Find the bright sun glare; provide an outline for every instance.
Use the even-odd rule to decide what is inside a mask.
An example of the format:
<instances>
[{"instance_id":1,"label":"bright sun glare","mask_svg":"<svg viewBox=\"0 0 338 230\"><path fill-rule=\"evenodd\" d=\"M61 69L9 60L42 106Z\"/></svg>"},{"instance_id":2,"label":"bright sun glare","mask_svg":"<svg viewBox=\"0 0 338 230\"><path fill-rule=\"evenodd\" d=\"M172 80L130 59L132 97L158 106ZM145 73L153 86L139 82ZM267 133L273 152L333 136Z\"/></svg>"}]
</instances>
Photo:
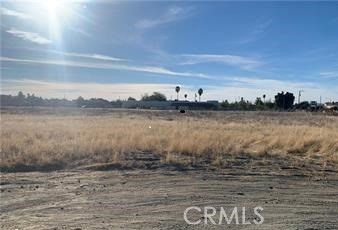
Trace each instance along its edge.
<instances>
[{"instance_id":1,"label":"bright sun glare","mask_svg":"<svg viewBox=\"0 0 338 230\"><path fill-rule=\"evenodd\" d=\"M69 11L72 4L71 1L59 0L45 0L41 2L42 5L48 12L49 13L55 14L61 16L62 14L62 16L66 13L67 15L67 11Z\"/></svg>"},{"instance_id":2,"label":"bright sun glare","mask_svg":"<svg viewBox=\"0 0 338 230\"><path fill-rule=\"evenodd\" d=\"M61 30L64 25L62 24L68 23L71 19L72 16L74 16L73 7L74 9L74 4L72 1L60 0L45 0L41 2L41 7L45 10L48 16L47 16L49 27L50 32L53 36L60 37Z\"/></svg>"}]
</instances>

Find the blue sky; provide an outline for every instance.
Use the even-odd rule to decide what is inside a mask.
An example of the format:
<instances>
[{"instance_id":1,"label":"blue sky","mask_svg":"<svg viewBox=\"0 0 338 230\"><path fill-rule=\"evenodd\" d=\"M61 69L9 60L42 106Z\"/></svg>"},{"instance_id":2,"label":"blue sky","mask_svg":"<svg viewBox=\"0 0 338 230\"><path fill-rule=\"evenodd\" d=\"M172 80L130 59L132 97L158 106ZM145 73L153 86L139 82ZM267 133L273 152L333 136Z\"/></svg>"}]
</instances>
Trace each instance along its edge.
<instances>
[{"instance_id":1,"label":"blue sky","mask_svg":"<svg viewBox=\"0 0 338 230\"><path fill-rule=\"evenodd\" d=\"M60 97L75 98L81 95L85 97L103 97L109 99L126 99L129 95L138 98L143 94L158 91L165 93L168 98L175 98L175 86L180 85L182 89L181 94L188 93L188 99L193 100L195 92L201 87L205 90L202 99L237 100L241 97L252 100L266 93L268 100L281 91L289 91L297 95L299 90L303 90L302 99L309 100L338 100L338 2L143 2L93 1L61 1L49 0L31 2L1 1L1 93L15 93L21 91L45 97Z\"/></svg>"}]
</instances>

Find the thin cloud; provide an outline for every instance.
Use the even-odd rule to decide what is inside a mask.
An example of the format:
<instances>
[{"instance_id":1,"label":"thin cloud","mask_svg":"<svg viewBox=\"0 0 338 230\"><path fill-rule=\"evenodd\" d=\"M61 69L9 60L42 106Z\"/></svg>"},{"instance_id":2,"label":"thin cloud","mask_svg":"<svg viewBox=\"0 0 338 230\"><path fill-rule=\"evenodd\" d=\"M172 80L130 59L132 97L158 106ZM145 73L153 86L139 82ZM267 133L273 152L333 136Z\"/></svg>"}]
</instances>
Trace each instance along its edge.
<instances>
[{"instance_id":1,"label":"thin cloud","mask_svg":"<svg viewBox=\"0 0 338 230\"><path fill-rule=\"evenodd\" d=\"M151 28L176 21L183 19L191 15L192 11L192 7L187 8L175 7L170 7L165 14L156 19L143 19L139 21L135 24L135 27L143 29Z\"/></svg>"},{"instance_id":2,"label":"thin cloud","mask_svg":"<svg viewBox=\"0 0 338 230\"><path fill-rule=\"evenodd\" d=\"M232 80L231 86L238 86L247 87L255 89L268 90L273 89L277 92L278 91L282 91L294 90L298 91L301 88L313 89L317 89L321 88L317 84L310 82L302 82L284 81L273 79L264 78L252 77L253 78L245 77L233 77Z\"/></svg>"},{"instance_id":3,"label":"thin cloud","mask_svg":"<svg viewBox=\"0 0 338 230\"><path fill-rule=\"evenodd\" d=\"M4 57L0 57L0 60L4 62L14 62L30 64L37 64L54 65L68 67L88 68L93 69L101 69L122 70L127 71L142 72L155 74L175 76L188 77L207 79L211 79L212 77L202 73L178 72L167 69L162 67L152 66L142 66L126 65L116 64L100 63L82 62L62 60L42 60L20 59Z\"/></svg>"},{"instance_id":4,"label":"thin cloud","mask_svg":"<svg viewBox=\"0 0 338 230\"><path fill-rule=\"evenodd\" d=\"M106 55L98 54L90 54L82 53L68 52L50 51L49 52L58 54L71 57L75 57L86 58L99 60L108 61L128 61L130 60L114 57Z\"/></svg>"},{"instance_id":5,"label":"thin cloud","mask_svg":"<svg viewBox=\"0 0 338 230\"><path fill-rule=\"evenodd\" d=\"M7 16L11 16L16 17L22 19L27 19L32 18L29 15L16 11L8 9L9 8L0 7L1 14Z\"/></svg>"},{"instance_id":6,"label":"thin cloud","mask_svg":"<svg viewBox=\"0 0 338 230\"><path fill-rule=\"evenodd\" d=\"M250 30L246 37L240 39L233 43L240 44L245 44L250 43L256 41L261 38L271 25L272 24L272 20L268 20L256 25L255 25L253 29Z\"/></svg>"},{"instance_id":7,"label":"thin cloud","mask_svg":"<svg viewBox=\"0 0 338 230\"><path fill-rule=\"evenodd\" d=\"M39 48L32 48L24 47L20 49L38 52L43 52L51 54L55 54L63 56L78 58L83 58L96 60L103 61L108 61L127 62L132 62L130 61L132 60L115 57L108 55L93 53L89 53L69 52L64 52L56 50Z\"/></svg>"},{"instance_id":8,"label":"thin cloud","mask_svg":"<svg viewBox=\"0 0 338 230\"><path fill-rule=\"evenodd\" d=\"M79 28L71 27L69 27L70 30L82 35L86 37L92 37L92 34L91 34L86 31Z\"/></svg>"},{"instance_id":9,"label":"thin cloud","mask_svg":"<svg viewBox=\"0 0 338 230\"><path fill-rule=\"evenodd\" d=\"M254 69L262 65L262 62L253 58L246 57L242 56L232 55L226 55L206 54L184 54L179 56L184 60L179 64L184 65L191 65L203 63L221 63L241 68L241 69L250 70Z\"/></svg>"},{"instance_id":10,"label":"thin cloud","mask_svg":"<svg viewBox=\"0 0 338 230\"><path fill-rule=\"evenodd\" d=\"M326 71L328 72L323 72L319 73L320 76L324 78L338 78L338 71Z\"/></svg>"},{"instance_id":11,"label":"thin cloud","mask_svg":"<svg viewBox=\"0 0 338 230\"><path fill-rule=\"evenodd\" d=\"M43 37L37 33L30 32L18 30L13 28L10 28L12 29L5 31L8 33L13 35L14 36L22 39L28 41L42 45L44 45L52 43L52 41L48 39Z\"/></svg>"},{"instance_id":12,"label":"thin cloud","mask_svg":"<svg viewBox=\"0 0 338 230\"><path fill-rule=\"evenodd\" d=\"M252 36L253 35L257 35L261 34L265 32L267 28L269 28L272 23L272 20L268 20L266 21L261 23L255 28L251 31Z\"/></svg>"}]
</instances>

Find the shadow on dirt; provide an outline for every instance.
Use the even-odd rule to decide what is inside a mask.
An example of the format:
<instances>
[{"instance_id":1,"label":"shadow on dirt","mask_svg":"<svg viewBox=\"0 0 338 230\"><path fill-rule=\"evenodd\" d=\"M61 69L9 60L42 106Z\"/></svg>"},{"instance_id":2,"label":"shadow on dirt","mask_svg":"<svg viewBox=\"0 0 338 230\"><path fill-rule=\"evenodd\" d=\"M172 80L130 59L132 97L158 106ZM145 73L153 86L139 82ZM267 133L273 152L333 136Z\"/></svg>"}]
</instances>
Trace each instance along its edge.
<instances>
[{"instance_id":1,"label":"shadow on dirt","mask_svg":"<svg viewBox=\"0 0 338 230\"><path fill-rule=\"evenodd\" d=\"M73 162L69 164L59 162L54 164L36 165L32 165L18 164L13 167L0 167L1 173L30 172L38 171L41 172L46 172L66 170L108 171L119 170L155 170L176 171L178 172L200 170L211 171L226 171L231 174L243 174L243 172L248 175L262 175L273 174L284 175L305 176L334 174L338 173L338 166L327 162L321 162L320 159L309 159L305 160L301 157L297 157L297 155L290 156L268 155L253 157L254 156L244 154L236 156L230 155L224 155L221 160L216 160L208 156L196 156L177 154L179 155L171 154L170 157L150 152L133 152L120 155L119 161L113 162L91 162L90 159L82 159L78 162Z\"/></svg>"},{"instance_id":2,"label":"shadow on dirt","mask_svg":"<svg viewBox=\"0 0 338 230\"><path fill-rule=\"evenodd\" d=\"M65 165L60 163L55 163L57 164L51 164L37 165L21 164L17 164L11 167L2 167L0 168L0 172L12 173L17 172L35 172L33 171L47 172L61 170L65 168Z\"/></svg>"}]
</instances>

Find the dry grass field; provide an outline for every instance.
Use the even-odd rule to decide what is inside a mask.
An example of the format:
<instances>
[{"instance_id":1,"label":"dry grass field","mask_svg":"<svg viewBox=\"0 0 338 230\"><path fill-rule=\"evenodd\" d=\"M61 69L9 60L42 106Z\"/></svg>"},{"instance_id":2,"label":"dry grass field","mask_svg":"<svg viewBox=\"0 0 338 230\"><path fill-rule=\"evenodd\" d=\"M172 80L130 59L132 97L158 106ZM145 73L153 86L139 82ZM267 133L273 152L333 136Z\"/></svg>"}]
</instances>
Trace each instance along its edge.
<instances>
[{"instance_id":1,"label":"dry grass field","mask_svg":"<svg viewBox=\"0 0 338 230\"><path fill-rule=\"evenodd\" d=\"M270 156L283 157L287 159L316 160L322 165L331 164L338 165L338 117L308 114L307 113L249 112L197 112L188 111L184 115L174 111L101 110L47 109L27 109L18 113L17 109L3 109L1 117L1 169L7 171L62 168L99 163L119 163L125 159L125 155L140 152L151 153L161 157L161 162L185 165L194 165L200 159L208 159L211 165L221 166L226 164L227 159L238 156L261 157Z\"/></svg>"}]
</instances>

